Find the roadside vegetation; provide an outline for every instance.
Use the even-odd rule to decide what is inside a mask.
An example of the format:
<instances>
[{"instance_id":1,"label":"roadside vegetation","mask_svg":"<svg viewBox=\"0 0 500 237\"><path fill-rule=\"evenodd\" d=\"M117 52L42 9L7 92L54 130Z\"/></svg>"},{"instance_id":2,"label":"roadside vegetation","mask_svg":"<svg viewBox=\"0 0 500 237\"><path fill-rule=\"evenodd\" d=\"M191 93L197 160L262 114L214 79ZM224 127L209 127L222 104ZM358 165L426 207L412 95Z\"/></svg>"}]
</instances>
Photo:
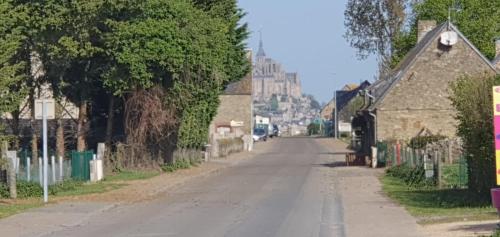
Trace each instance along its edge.
<instances>
[{"instance_id":1,"label":"roadside vegetation","mask_svg":"<svg viewBox=\"0 0 500 237\"><path fill-rule=\"evenodd\" d=\"M108 192L114 190L127 186L130 181L149 179L161 174L161 171L131 171L125 170L106 177L103 181L95 183L82 182L69 179L57 184L49 186L49 195L57 200L58 197L76 196ZM43 204L41 197L42 197L43 191L41 187L38 183L35 182L17 181L18 200L9 200L9 188L4 184L0 184L0 219L23 211L29 209L42 206Z\"/></svg>"},{"instance_id":2,"label":"roadside vegetation","mask_svg":"<svg viewBox=\"0 0 500 237\"><path fill-rule=\"evenodd\" d=\"M498 219L497 211L491 205L490 189L495 187L495 175L493 125L492 89L493 85L500 85L500 77L485 76L478 78L461 78L451 86L452 91L451 100L457 110L458 128L458 134L463 142L463 150L467 165L467 183L466 187L443 186L439 189L434 178L426 178L423 166L410 167L402 165L388 168L385 175L381 178L383 185L383 189L388 196L401 204L413 215L419 218L422 223L448 222L450 221L465 220ZM458 183L456 179L459 178L457 165L451 165L443 169L443 184L450 184Z\"/></svg>"},{"instance_id":3,"label":"roadside vegetation","mask_svg":"<svg viewBox=\"0 0 500 237\"><path fill-rule=\"evenodd\" d=\"M383 189L387 196L394 200L406 208L410 214L418 218L420 224L473 220L493 219L497 218L496 209L492 208L489 198L465 189L453 189L455 188L440 189L434 185L435 180L427 180L417 173L421 173L421 169L414 170L396 171L401 172L402 176L397 175L389 169L387 174L381 178Z\"/></svg>"}]
</instances>

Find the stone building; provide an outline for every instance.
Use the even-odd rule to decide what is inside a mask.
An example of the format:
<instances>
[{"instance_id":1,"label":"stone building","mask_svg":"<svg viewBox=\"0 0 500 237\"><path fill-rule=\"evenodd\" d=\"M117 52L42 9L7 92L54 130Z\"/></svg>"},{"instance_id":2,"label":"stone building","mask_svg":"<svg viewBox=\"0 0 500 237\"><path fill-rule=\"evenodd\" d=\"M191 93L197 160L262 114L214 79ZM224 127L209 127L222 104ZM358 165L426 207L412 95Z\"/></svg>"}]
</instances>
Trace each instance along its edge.
<instances>
[{"instance_id":1,"label":"stone building","mask_svg":"<svg viewBox=\"0 0 500 237\"><path fill-rule=\"evenodd\" d=\"M372 84L368 81L365 81L360 84L361 85L351 84L344 86L343 90L337 92L337 97L338 115L339 123L346 123L351 124L351 118L356 115L356 110L360 108L353 104L359 102L355 99L358 97L359 92L364 90Z\"/></svg>"},{"instance_id":2,"label":"stone building","mask_svg":"<svg viewBox=\"0 0 500 237\"><path fill-rule=\"evenodd\" d=\"M282 96L287 96L293 98L298 98L302 96L302 92L300 80L297 73L287 73L279 62L267 57L264 50L262 39L259 45L259 49L256 56L256 61L253 70L253 99L256 101L262 101L269 100L273 95Z\"/></svg>"},{"instance_id":3,"label":"stone building","mask_svg":"<svg viewBox=\"0 0 500 237\"><path fill-rule=\"evenodd\" d=\"M449 99L449 84L457 79L466 75L474 76L486 73L493 75L497 73L495 68L492 64L453 24L446 22L436 27L435 21L420 21L417 44L406 56L392 72L388 77L380 79L365 90L364 101L365 105L354 120L352 125L361 141L360 150L370 154L370 148L378 141L394 139L406 140L416 136L424 130L429 133L452 137L456 136L456 128L457 122L454 118L456 112ZM448 37L453 39L447 41Z\"/></svg>"},{"instance_id":4,"label":"stone building","mask_svg":"<svg viewBox=\"0 0 500 237\"><path fill-rule=\"evenodd\" d=\"M219 96L220 103L216 114L209 128L209 139L212 146L212 156L217 157L221 156L221 152L219 148L219 140L224 139L240 139L243 143L243 147L240 149L251 150L253 145L252 135L253 127L253 111L252 88L252 71L245 77L239 81L229 84L226 88L223 94ZM251 51L248 51L247 57L251 62L252 55ZM238 148L233 148L237 150Z\"/></svg>"},{"instance_id":5,"label":"stone building","mask_svg":"<svg viewBox=\"0 0 500 237\"><path fill-rule=\"evenodd\" d=\"M336 100L332 99L321 109L320 114L321 119L326 120L331 120L333 119L333 115L335 107L335 101Z\"/></svg>"}]
</instances>

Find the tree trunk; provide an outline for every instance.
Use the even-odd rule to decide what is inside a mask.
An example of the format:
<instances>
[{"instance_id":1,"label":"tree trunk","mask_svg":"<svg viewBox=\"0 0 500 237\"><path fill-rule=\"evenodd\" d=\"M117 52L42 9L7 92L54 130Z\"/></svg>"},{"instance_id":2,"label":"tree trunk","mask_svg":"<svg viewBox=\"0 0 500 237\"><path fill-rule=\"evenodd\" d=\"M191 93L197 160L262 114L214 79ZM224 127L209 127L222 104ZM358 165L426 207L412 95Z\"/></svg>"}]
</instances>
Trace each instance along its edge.
<instances>
[{"instance_id":1,"label":"tree trunk","mask_svg":"<svg viewBox=\"0 0 500 237\"><path fill-rule=\"evenodd\" d=\"M7 173L8 181L10 198L15 199L17 198L16 174L15 167L15 160L11 160L7 155L8 145L7 140L2 143L1 149L1 153L2 159L8 160L7 161L7 169L8 175Z\"/></svg>"},{"instance_id":2,"label":"tree trunk","mask_svg":"<svg viewBox=\"0 0 500 237\"><path fill-rule=\"evenodd\" d=\"M58 117L57 121L56 140L56 144L57 156L60 157L64 157L65 151L64 129L64 125L62 119Z\"/></svg>"},{"instance_id":3,"label":"tree trunk","mask_svg":"<svg viewBox=\"0 0 500 237\"><path fill-rule=\"evenodd\" d=\"M86 142L87 128L88 116L87 105L87 101L83 100L79 107L79 113L77 129L77 151L81 152L86 150L87 146Z\"/></svg>"},{"instance_id":4,"label":"tree trunk","mask_svg":"<svg viewBox=\"0 0 500 237\"><path fill-rule=\"evenodd\" d=\"M13 112L12 113L12 126L11 126L13 133L16 138L14 141L14 149L16 150L20 150L20 144L19 138L21 137L20 130L20 111L18 110Z\"/></svg>"},{"instance_id":5,"label":"tree trunk","mask_svg":"<svg viewBox=\"0 0 500 237\"><path fill-rule=\"evenodd\" d=\"M106 133L105 142L109 149L111 146L111 144L113 132L113 128L114 112L114 103L115 97L112 95L111 94L109 98L108 113L106 129Z\"/></svg>"},{"instance_id":6,"label":"tree trunk","mask_svg":"<svg viewBox=\"0 0 500 237\"><path fill-rule=\"evenodd\" d=\"M38 139L37 122L35 116L35 107L34 90L33 88L30 92L29 97L30 108L31 116L31 133L32 137L31 142L32 160L36 161L38 158Z\"/></svg>"}]
</instances>

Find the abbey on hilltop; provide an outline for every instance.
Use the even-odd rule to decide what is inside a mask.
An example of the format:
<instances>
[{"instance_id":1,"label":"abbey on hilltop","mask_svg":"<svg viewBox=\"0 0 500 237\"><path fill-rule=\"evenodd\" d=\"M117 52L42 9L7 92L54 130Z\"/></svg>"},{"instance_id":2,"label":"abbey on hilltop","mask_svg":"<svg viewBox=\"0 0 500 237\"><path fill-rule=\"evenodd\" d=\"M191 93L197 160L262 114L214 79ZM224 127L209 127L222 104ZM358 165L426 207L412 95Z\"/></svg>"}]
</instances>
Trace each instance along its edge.
<instances>
[{"instance_id":1,"label":"abbey on hilltop","mask_svg":"<svg viewBox=\"0 0 500 237\"><path fill-rule=\"evenodd\" d=\"M285 71L280 63L270 58L267 58L263 47L263 43L261 38L253 70L253 99L256 101L262 101L269 100L273 95L281 97L284 96L298 99L302 96L302 92L300 80L297 73L289 73Z\"/></svg>"}]
</instances>

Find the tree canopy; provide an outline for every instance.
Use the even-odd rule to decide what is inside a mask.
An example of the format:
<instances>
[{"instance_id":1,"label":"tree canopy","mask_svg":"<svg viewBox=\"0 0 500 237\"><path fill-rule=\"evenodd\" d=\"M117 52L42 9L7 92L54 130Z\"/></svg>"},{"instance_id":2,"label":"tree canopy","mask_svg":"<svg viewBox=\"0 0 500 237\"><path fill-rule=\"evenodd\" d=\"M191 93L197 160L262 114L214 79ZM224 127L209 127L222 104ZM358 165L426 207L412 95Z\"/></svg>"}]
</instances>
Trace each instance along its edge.
<instances>
[{"instance_id":1,"label":"tree canopy","mask_svg":"<svg viewBox=\"0 0 500 237\"><path fill-rule=\"evenodd\" d=\"M135 0L129 1L117 0L31 1L10 0L0 3L0 84L2 103L1 111L9 112L19 108L20 101L26 97L18 92L27 87L33 93L34 86L44 83L49 83L56 96L65 97L80 107L79 126L96 119L87 119L101 103L113 104L103 100L102 94L108 94L124 100L118 104L127 135L136 143L149 144L159 144L163 142L180 147L200 147L207 141L209 124L216 111L219 102L218 97L228 83L239 80L250 71L250 65L246 56L244 41L248 35L246 24L240 23L244 13L238 8L236 0ZM36 80L30 70L34 55L38 55L43 76Z\"/></svg>"},{"instance_id":2,"label":"tree canopy","mask_svg":"<svg viewBox=\"0 0 500 237\"><path fill-rule=\"evenodd\" d=\"M370 54L374 54L380 57L382 66L381 73L386 69L394 68L411 49L416 45L417 37L417 21L422 20L436 20L438 24L447 21L449 16L451 21L484 55L491 59L495 56L495 41L500 35L500 1L476 0L422 0L418 1L390 0L349 0L345 14L347 31L346 38L358 51L362 58Z\"/></svg>"}]
</instances>

